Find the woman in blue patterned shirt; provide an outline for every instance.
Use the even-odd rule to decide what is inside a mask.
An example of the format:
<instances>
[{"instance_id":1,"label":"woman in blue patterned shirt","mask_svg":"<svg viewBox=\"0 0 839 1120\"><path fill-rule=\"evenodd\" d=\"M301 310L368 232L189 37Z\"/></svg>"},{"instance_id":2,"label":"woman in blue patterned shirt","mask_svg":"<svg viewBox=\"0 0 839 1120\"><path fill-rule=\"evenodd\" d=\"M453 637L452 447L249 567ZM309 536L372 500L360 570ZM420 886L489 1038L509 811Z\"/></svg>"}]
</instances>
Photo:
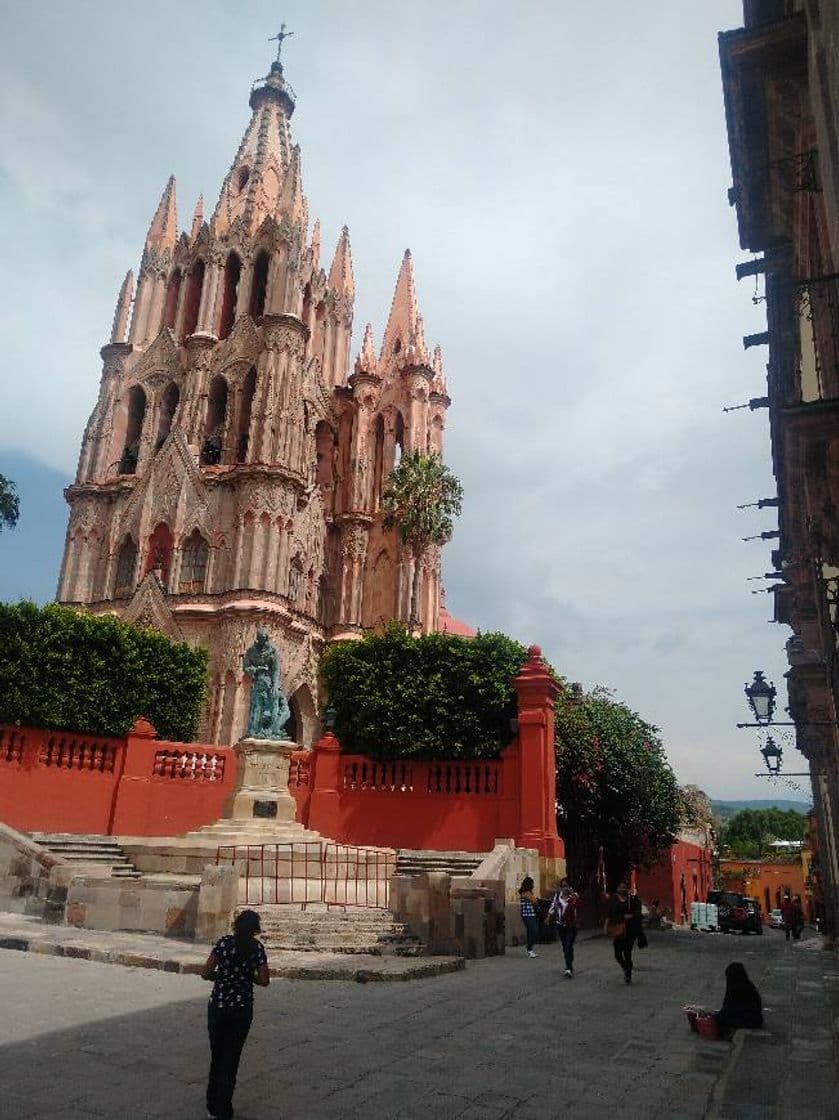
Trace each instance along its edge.
<instances>
[{"instance_id":1,"label":"woman in blue patterned shirt","mask_svg":"<svg viewBox=\"0 0 839 1120\"><path fill-rule=\"evenodd\" d=\"M529 876L525 876L519 889L520 909L522 919L526 933L527 957L537 957L534 947L538 936L538 919L536 911L537 898L534 893L534 880Z\"/></svg>"},{"instance_id":2,"label":"woman in blue patterned shirt","mask_svg":"<svg viewBox=\"0 0 839 1120\"><path fill-rule=\"evenodd\" d=\"M230 1120L233 1116L232 1100L241 1053L251 1025L253 1013L253 985L268 986L269 972L265 948L255 937L260 931L260 917L254 910L244 910L234 919L234 934L222 937L215 945L202 970L202 978L215 982L208 1006L208 1027L211 1051L211 1062L206 1098L208 1119L213 1120Z\"/></svg>"}]
</instances>

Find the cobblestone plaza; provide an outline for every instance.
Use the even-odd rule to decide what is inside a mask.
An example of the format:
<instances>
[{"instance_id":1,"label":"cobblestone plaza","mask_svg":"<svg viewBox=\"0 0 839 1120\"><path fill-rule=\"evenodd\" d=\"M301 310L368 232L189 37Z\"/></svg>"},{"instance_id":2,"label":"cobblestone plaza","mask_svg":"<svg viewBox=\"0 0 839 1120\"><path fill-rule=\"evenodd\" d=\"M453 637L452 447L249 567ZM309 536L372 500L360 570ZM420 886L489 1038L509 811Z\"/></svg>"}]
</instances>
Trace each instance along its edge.
<instances>
[{"instance_id":1,"label":"cobblestone plaza","mask_svg":"<svg viewBox=\"0 0 839 1120\"><path fill-rule=\"evenodd\" d=\"M603 938L579 943L577 977L563 980L559 946L543 946L538 960L527 960L515 949L504 957L469 963L463 972L408 984L277 980L258 996L254 1024L243 1058L237 1095L238 1120L371 1117L541 1120L550 1117L777 1118L825 1120L836 1115L835 1021L839 999L839 964L833 954L785 943L780 935L748 938L678 932L652 936L649 950L639 954L634 984L626 987ZM209 988L196 977L14 952L1 952L0 979L8 1012L0 1024L0 1077L4 1086L3 1113L7 1120L104 1117L201 1117L208 1058L205 1009ZM724 966L733 959L743 960L764 995L767 1031L742 1034L734 1045L704 1042L688 1031L681 1007L692 1000L716 1007L722 997Z\"/></svg>"}]
</instances>

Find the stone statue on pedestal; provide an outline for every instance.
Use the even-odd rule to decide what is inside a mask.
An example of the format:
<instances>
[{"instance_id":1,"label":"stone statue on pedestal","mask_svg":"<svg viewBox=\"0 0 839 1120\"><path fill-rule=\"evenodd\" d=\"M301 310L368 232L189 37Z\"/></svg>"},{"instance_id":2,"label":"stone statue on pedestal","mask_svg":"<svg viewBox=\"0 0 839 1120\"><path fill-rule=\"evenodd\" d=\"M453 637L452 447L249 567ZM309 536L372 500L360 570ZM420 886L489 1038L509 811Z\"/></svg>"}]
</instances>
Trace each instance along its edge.
<instances>
[{"instance_id":1,"label":"stone statue on pedestal","mask_svg":"<svg viewBox=\"0 0 839 1120\"><path fill-rule=\"evenodd\" d=\"M282 689L282 676L279 651L270 639L266 628L258 627L256 640L243 656L243 670L252 680L246 739L284 740L284 729L291 716L290 708Z\"/></svg>"}]
</instances>

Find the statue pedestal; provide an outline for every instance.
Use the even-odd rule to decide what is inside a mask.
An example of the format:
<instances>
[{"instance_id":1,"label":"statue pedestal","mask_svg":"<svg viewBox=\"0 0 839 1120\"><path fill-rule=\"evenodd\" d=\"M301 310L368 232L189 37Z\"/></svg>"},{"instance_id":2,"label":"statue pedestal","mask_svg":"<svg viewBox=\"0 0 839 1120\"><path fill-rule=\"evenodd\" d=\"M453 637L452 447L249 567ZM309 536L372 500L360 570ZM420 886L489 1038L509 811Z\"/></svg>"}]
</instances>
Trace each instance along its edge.
<instances>
[{"instance_id":1,"label":"statue pedestal","mask_svg":"<svg viewBox=\"0 0 839 1120\"><path fill-rule=\"evenodd\" d=\"M238 764L236 785L224 811L224 818L236 821L256 821L263 825L279 824L295 821L296 803L288 788L290 756L298 747L294 741L245 738L235 745Z\"/></svg>"}]
</instances>

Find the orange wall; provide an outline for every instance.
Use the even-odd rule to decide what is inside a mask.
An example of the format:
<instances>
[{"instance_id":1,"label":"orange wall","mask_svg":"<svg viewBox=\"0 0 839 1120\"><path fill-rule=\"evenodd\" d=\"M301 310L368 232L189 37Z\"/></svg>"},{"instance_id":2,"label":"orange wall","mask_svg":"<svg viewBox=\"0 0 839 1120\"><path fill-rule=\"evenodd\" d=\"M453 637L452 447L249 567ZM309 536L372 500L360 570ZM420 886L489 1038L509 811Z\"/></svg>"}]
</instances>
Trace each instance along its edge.
<instances>
[{"instance_id":1,"label":"orange wall","mask_svg":"<svg viewBox=\"0 0 839 1120\"><path fill-rule=\"evenodd\" d=\"M799 854L794 858L781 861L737 860L724 859L719 862L722 888L742 893L759 899L765 917L768 910L779 907L778 892L782 901L785 892L791 896L800 895L803 903L805 899L804 869L801 858ZM769 891L769 905L765 897Z\"/></svg>"}]
</instances>

